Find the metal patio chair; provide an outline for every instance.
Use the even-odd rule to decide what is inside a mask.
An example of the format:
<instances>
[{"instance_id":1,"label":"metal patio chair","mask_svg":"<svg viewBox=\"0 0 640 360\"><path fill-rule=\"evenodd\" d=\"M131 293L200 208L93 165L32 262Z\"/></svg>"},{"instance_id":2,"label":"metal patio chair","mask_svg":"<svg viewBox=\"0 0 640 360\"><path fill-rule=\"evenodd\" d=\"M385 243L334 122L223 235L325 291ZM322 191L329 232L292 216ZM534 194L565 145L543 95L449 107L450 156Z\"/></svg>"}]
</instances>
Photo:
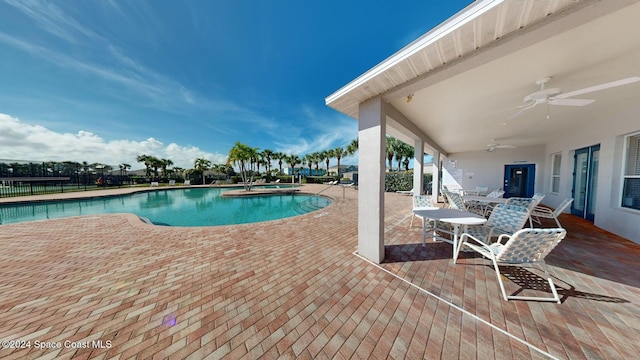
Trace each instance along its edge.
<instances>
[{"instance_id":1,"label":"metal patio chair","mask_svg":"<svg viewBox=\"0 0 640 360\"><path fill-rule=\"evenodd\" d=\"M497 242L488 244L467 233L462 234L461 246L467 247L479 253L492 262L503 297L506 301L511 300L529 300L561 302L546 265L544 259L566 235L566 230L561 228L545 229L534 229L528 228L519 230L512 235L500 235ZM538 265L545 275L554 297L539 297L507 295L499 268L499 265L521 266Z\"/></svg>"},{"instance_id":2,"label":"metal patio chair","mask_svg":"<svg viewBox=\"0 0 640 360\"><path fill-rule=\"evenodd\" d=\"M539 206L535 206L531 213L531 217L536 224L541 224L540 218L547 218L554 219L558 227L562 227L557 217L569 206L570 206L573 201L573 198L566 198L563 202L556 207L556 209L552 210L548 208Z\"/></svg>"}]
</instances>

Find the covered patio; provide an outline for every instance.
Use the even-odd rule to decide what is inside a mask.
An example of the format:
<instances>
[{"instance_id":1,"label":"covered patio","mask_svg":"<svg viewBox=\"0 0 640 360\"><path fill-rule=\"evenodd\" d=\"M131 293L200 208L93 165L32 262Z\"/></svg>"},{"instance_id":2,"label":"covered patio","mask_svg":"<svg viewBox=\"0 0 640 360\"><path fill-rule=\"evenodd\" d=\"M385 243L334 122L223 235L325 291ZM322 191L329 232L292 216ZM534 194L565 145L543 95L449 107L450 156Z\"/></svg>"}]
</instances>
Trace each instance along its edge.
<instances>
[{"instance_id":1,"label":"covered patio","mask_svg":"<svg viewBox=\"0 0 640 360\"><path fill-rule=\"evenodd\" d=\"M98 215L0 226L0 290L0 339L31 340L31 348L0 350L3 359L141 359L152 358L185 359L326 358L349 359L390 358L402 359L431 358L567 359L634 358L640 351L640 286L639 245L593 226L590 222L568 214L560 216L570 235L546 258L562 298L562 304L502 300L494 272L486 261L464 254L459 264L453 264L450 244L429 241L423 249L420 228L409 228L411 198L393 193L385 194L385 261L378 265L357 256L357 203L361 190L347 189L345 199L339 186L325 192L337 201L325 210L283 220L235 226L185 228L147 225L131 214ZM540 279L528 272L507 271L508 291L532 290ZM67 340L77 344L101 340L103 347L72 348L63 344ZM61 342L61 348L35 349L34 342ZM315 193L326 186L306 185L307 191Z\"/></svg>"},{"instance_id":2,"label":"covered patio","mask_svg":"<svg viewBox=\"0 0 640 360\"><path fill-rule=\"evenodd\" d=\"M640 188L633 184L640 182L640 165L635 164L640 112L636 94L640 91L640 38L631 34L640 33L640 1L551 0L547 1L478 0L326 98L327 105L358 120L360 149L359 254L376 263L382 262L387 254L383 225L384 217L385 135L391 135L415 147L414 189L422 189L423 153L433 155L434 170L433 193L437 194L443 184L472 189L476 186L512 191L508 170L527 166L529 191L547 194L542 203L554 208L568 198L574 199L570 212L594 222L596 226L640 243Z\"/></svg>"}]
</instances>

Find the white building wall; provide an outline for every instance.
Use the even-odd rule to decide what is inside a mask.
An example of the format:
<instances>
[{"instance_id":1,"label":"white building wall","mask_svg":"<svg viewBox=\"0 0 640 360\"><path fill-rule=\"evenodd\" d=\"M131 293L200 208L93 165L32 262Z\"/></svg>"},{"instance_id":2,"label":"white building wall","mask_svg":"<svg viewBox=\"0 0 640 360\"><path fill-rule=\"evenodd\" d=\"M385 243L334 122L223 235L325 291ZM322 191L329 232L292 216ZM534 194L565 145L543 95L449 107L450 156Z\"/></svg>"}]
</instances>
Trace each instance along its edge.
<instances>
[{"instance_id":1,"label":"white building wall","mask_svg":"<svg viewBox=\"0 0 640 360\"><path fill-rule=\"evenodd\" d=\"M556 139L548 144L546 151L548 161L553 153L562 152L561 192L557 195L549 194L545 199L545 204L554 206L567 196L572 196L571 192L573 184L574 151L585 147L600 144L600 156L595 211L595 225L601 228L634 241L640 244L640 211L633 210L621 207L623 163L625 135L640 131L640 105L615 112L610 111L618 108L614 106L606 108L611 112L600 114L602 121L587 127L569 129ZM547 186L546 191L551 191L546 180Z\"/></svg>"},{"instance_id":2,"label":"white building wall","mask_svg":"<svg viewBox=\"0 0 640 360\"><path fill-rule=\"evenodd\" d=\"M524 164L536 164L535 183L535 192L544 192L543 187L547 172L545 161L545 146L531 146L512 149L497 149L492 152L483 151L475 152L455 153L443 159L443 185L454 188L473 189L477 186L486 186L490 191L503 187L505 165Z\"/></svg>"}]
</instances>

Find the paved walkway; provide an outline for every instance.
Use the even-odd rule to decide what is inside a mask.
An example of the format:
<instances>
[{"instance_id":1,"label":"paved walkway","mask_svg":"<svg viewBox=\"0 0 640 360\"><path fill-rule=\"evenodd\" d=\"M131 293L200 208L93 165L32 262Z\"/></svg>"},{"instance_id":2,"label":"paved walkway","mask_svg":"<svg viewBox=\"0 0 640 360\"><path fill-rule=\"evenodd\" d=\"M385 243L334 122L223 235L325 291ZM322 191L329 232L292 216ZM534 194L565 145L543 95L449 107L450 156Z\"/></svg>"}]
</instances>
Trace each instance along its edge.
<instances>
[{"instance_id":1,"label":"paved walkway","mask_svg":"<svg viewBox=\"0 0 640 360\"><path fill-rule=\"evenodd\" d=\"M614 359L638 357L640 333L640 246L598 229L568 214L560 218L570 234L547 259L563 297L563 304L501 300L495 274L485 261L465 253L457 266L452 262L450 244L429 242L422 248L419 228L409 229L411 198L396 194L386 194L385 223L387 238L386 261L380 267L355 256L357 245L357 190L335 187L325 192L336 199L332 206L303 216L257 224L215 227L184 228L147 225L128 213L0 225L0 339L22 340L27 349L0 349L0 357L8 359L43 358L147 359L218 358L408 358L537 358ZM508 291L516 292L521 284L529 288L541 280L527 271L507 269ZM306 186L312 192L324 188L320 185Z\"/></svg>"}]
</instances>

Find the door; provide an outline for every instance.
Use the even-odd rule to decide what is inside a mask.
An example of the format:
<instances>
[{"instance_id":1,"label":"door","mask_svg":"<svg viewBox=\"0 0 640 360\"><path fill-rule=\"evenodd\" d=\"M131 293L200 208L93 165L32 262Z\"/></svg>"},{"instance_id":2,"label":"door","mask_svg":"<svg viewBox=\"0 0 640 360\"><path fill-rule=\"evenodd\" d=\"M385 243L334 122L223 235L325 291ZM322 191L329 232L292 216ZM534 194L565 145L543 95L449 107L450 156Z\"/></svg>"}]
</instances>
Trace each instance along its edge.
<instances>
[{"instance_id":1,"label":"door","mask_svg":"<svg viewBox=\"0 0 640 360\"><path fill-rule=\"evenodd\" d=\"M597 189L597 178L599 158L600 145L593 146L575 150L574 159L574 170L573 174L574 178L572 192L574 200L571 210L572 214L579 216L593 222L594 218L595 201Z\"/></svg>"},{"instance_id":2,"label":"door","mask_svg":"<svg viewBox=\"0 0 640 360\"><path fill-rule=\"evenodd\" d=\"M529 198L534 195L535 173L535 164L519 164L517 165L505 165L504 178L504 184L505 198L516 197L525 197Z\"/></svg>"}]
</instances>

